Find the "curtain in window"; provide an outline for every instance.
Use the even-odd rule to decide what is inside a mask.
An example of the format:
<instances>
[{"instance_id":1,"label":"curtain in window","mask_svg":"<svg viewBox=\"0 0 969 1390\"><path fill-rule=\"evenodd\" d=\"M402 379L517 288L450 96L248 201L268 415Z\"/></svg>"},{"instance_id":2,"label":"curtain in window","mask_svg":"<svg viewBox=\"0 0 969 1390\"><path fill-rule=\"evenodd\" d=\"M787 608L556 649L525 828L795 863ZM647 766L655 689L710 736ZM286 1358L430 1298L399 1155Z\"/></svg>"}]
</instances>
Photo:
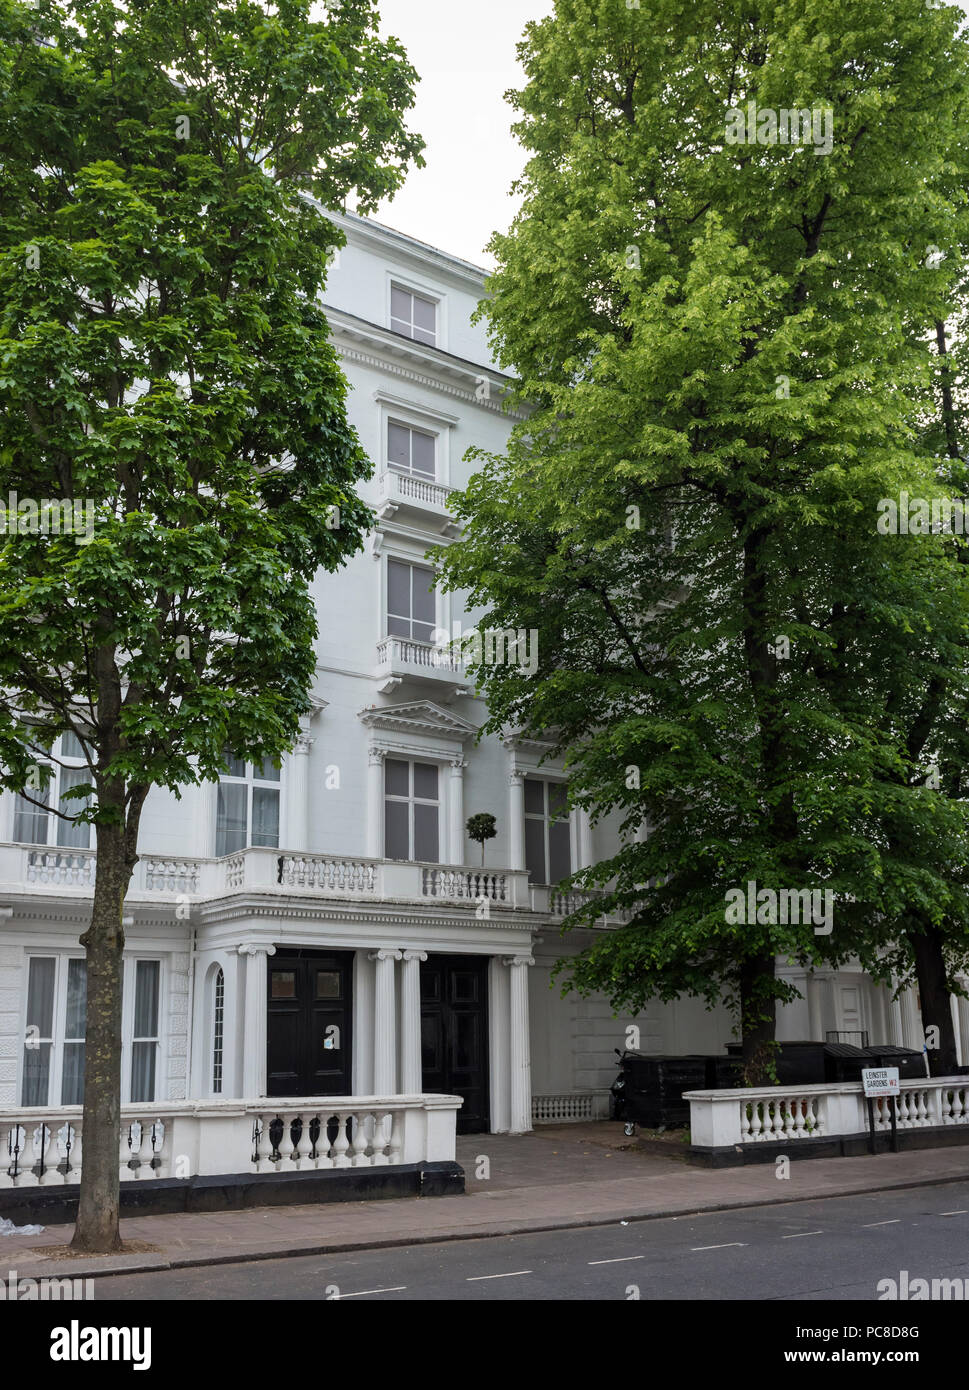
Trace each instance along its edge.
<instances>
[{"instance_id":1,"label":"curtain in window","mask_svg":"<svg viewBox=\"0 0 969 1390\"><path fill-rule=\"evenodd\" d=\"M279 847L279 790L271 788L254 787L253 792L251 845L257 846Z\"/></svg>"},{"instance_id":2,"label":"curtain in window","mask_svg":"<svg viewBox=\"0 0 969 1390\"><path fill-rule=\"evenodd\" d=\"M59 808L64 815L75 817L84 809L90 805L91 797L81 800L65 798L65 794L70 788L91 783L91 771L86 766L79 768L64 767L60 769L60 789ZM58 818L57 827L57 844L62 847L86 849L90 847L90 836L91 826L87 823L78 823Z\"/></svg>"},{"instance_id":3,"label":"curtain in window","mask_svg":"<svg viewBox=\"0 0 969 1390\"><path fill-rule=\"evenodd\" d=\"M136 966L134 1020L132 1052L131 1099L134 1103L155 1100L155 1078L157 1047L160 965L159 961L137 961Z\"/></svg>"},{"instance_id":4,"label":"curtain in window","mask_svg":"<svg viewBox=\"0 0 969 1390\"><path fill-rule=\"evenodd\" d=\"M216 837L216 856L220 857L234 853L246 847L247 816L246 809L248 789L245 784L229 783L221 782L218 788Z\"/></svg>"},{"instance_id":5,"label":"curtain in window","mask_svg":"<svg viewBox=\"0 0 969 1390\"><path fill-rule=\"evenodd\" d=\"M27 1033L24 1050L24 1063L21 1104L27 1106L47 1106L50 1102L49 1092L56 960L52 957L33 957L29 964L27 1010Z\"/></svg>"},{"instance_id":6,"label":"curtain in window","mask_svg":"<svg viewBox=\"0 0 969 1390\"><path fill-rule=\"evenodd\" d=\"M68 970L61 1095L61 1105L83 1104L84 1082L86 1015L86 961L79 959L69 959Z\"/></svg>"}]
</instances>

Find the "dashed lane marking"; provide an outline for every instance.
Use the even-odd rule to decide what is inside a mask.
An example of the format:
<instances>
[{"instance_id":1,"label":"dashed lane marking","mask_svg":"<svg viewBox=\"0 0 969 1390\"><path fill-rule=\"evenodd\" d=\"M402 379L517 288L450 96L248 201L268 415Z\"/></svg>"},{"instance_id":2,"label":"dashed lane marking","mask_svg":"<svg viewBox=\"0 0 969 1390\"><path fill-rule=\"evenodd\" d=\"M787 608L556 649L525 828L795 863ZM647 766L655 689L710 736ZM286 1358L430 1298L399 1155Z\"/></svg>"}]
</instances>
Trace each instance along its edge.
<instances>
[{"instance_id":1,"label":"dashed lane marking","mask_svg":"<svg viewBox=\"0 0 969 1390\"><path fill-rule=\"evenodd\" d=\"M589 1266L609 1264L644 1259L645 1255L636 1255L627 1257L618 1257L613 1259L592 1261L587 1262Z\"/></svg>"},{"instance_id":2,"label":"dashed lane marking","mask_svg":"<svg viewBox=\"0 0 969 1390\"><path fill-rule=\"evenodd\" d=\"M790 1234L782 1236L782 1239L787 1239L802 1238L808 1236L812 1236L825 1233L821 1230L816 1231Z\"/></svg>"},{"instance_id":3,"label":"dashed lane marking","mask_svg":"<svg viewBox=\"0 0 969 1390\"><path fill-rule=\"evenodd\" d=\"M872 1223L863 1223L862 1228L868 1228L882 1226L889 1224L899 1224L900 1220L899 1218Z\"/></svg>"},{"instance_id":4,"label":"dashed lane marking","mask_svg":"<svg viewBox=\"0 0 969 1390\"><path fill-rule=\"evenodd\" d=\"M517 1277L534 1273L530 1270L526 1270L485 1276L472 1276L466 1278L466 1282L473 1282L510 1277Z\"/></svg>"},{"instance_id":5,"label":"dashed lane marking","mask_svg":"<svg viewBox=\"0 0 969 1390\"><path fill-rule=\"evenodd\" d=\"M701 1247L695 1247L691 1248L693 1252L712 1250L735 1247L741 1247L746 1248L747 1243L739 1242L732 1242L728 1243Z\"/></svg>"},{"instance_id":6,"label":"dashed lane marking","mask_svg":"<svg viewBox=\"0 0 969 1390\"><path fill-rule=\"evenodd\" d=\"M351 1293L341 1293L337 1301L341 1301L345 1299L350 1298L388 1292L401 1291L405 1290L407 1286L394 1286L386 1288L382 1288Z\"/></svg>"}]
</instances>

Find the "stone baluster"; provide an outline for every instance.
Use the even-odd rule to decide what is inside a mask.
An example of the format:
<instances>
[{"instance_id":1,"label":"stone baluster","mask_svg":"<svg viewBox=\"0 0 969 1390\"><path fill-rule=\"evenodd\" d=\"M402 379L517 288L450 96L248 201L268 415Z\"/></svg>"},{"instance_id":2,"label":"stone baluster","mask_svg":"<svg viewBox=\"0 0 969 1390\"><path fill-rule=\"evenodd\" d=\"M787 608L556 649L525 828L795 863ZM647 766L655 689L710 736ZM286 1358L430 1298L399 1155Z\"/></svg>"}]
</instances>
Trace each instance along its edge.
<instances>
[{"instance_id":1,"label":"stone baluster","mask_svg":"<svg viewBox=\"0 0 969 1390\"><path fill-rule=\"evenodd\" d=\"M291 1161L295 1146L292 1137L292 1128L298 1116L283 1113L282 1118L282 1132L277 1146L280 1158L280 1171L290 1172L292 1168Z\"/></svg>"},{"instance_id":2,"label":"stone baluster","mask_svg":"<svg viewBox=\"0 0 969 1390\"><path fill-rule=\"evenodd\" d=\"M403 1112L398 1110L391 1114L391 1132L387 1160L388 1164L397 1164L401 1162L402 1144L402 1127L403 1121L402 1116Z\"/></svg>"},{"instance_id":3,"label":"stone baluster","mask_svg":"<svg viewBox=\"0 0 969 1390\"><path fill-rule=\"evenodd\" d=\"M299 1171L313 1166L311 1157L312 1151L311 1129L312 1117L309 1112L301 1116L302 1125L296 1150L295 1161L295 1166Z\"/></svg>"},{"instance_id":4,"label":"stone baluster","mask_svg":"<svg viewBox=\"0 0 969 1390\"><path fill-rule=\"evenodd\" d=\"M275 1171L275 1166L273 1160L273 1148L270 1131L273 1116L269 1112L257 1117L256 1123L257 1129L256 1152L256 1171L260 1173Z\"/></svg>"},{"instance_id":5,"label":"stone baluster","mask_svg":"<svg viewBox=\"0 0 969 1390\"><path fill-rule=\"evenodd\" d=\"M351 1161L348 1155L349 1143L346 1133L346 1123L348 1116L344 1113L340 1113L333 1116L337 1123L337 1132L333 1146L333 1166L337 1168L343 1168L351 1165Z\"/></svg>"}]
</instances>

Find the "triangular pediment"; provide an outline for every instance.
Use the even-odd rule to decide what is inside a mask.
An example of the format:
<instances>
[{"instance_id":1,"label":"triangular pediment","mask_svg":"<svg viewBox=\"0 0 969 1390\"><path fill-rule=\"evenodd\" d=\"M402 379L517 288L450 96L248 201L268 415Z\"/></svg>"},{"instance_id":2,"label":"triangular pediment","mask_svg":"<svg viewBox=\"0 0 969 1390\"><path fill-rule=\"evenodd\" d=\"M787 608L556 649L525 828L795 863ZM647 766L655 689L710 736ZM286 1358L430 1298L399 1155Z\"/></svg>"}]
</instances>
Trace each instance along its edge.
<instances>
[{"instance_id":1,"label":"triangular pediment","mask_svg":"<svg viewBox=\"0 0 969 1390\"><path fill-rule=\"evenodd\" d=\"M421 733L465 740L477 733L477 727L470 722L430 701L415 701L401 704L367 708L359 712L359 717L368 727L399 732Z\"/></svg>"}]
</instances>

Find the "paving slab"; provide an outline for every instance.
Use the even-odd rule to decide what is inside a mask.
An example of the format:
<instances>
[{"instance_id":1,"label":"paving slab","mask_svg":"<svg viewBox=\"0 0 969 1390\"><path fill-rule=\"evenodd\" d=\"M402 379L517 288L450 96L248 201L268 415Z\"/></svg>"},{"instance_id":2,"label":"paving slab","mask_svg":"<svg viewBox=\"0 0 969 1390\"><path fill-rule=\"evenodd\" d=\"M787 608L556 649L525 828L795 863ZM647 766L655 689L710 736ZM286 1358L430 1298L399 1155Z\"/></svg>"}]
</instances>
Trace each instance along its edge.
<instances>
[{"instance_id":1,"label":"paving slab","mask_svg":"<svg viewBox=\"0 0 969 1390\"><path fill-rule=\"evenodd\" d=\"M74 1230L70 1225L49 1227L39 1236L0 1237L0 1278L13 1269L22 1277L94 1277L153 1270L581 1227L961 1181L969 1177L969 1149L961 1147L848 1158L816 1159L790 1163L788 1177L779 1177L774 1164L713 1170L642 1151L622 1134L622 1125L603 1122L541 1128L526 1136L483 1135L459 1138L457 1158L466 1171L468 1192L463 1196L403 1199L263 1208L221 1213L183 1213L123 1219L122 1239L140 1244L138 1250L111 1256L70 1256L66 1249Z\"/></svg>"}]
</instances>

